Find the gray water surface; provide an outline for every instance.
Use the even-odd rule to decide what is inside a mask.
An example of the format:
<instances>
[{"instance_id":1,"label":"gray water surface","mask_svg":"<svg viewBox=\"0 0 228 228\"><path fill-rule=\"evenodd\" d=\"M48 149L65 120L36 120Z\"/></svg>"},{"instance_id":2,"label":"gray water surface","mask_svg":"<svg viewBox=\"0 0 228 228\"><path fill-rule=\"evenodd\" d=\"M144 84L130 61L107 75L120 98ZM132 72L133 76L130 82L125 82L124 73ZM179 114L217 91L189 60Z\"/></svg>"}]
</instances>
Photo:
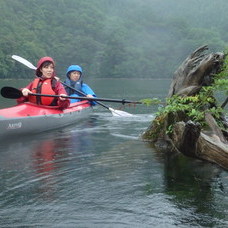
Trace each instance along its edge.
<instances>
[{"instance_id":1,"label":"gray water surface","mask_svg":"<svg viewBox=\"0 0 228 228\"><path fill-rule=\"evenodd\" d=\"M140 135L149 125L158 107L137 107L127 107L123 110L136 114L132 117L117 118L112 116L109 111L101 107L96 107L90 117L75 125L53 131L21 138L19 137L0 142L0 227L178 227L228 227L228 173L220 168L209 163L189 158L182 155L162 154L147 143L141 141ZM143 94L139 93L145 84L145 94L155 96L166 97L167 85L162 88L160 81L132 82L129 90L124 87L119 88L116 81L112 82L112 87L107 93L105 83L110 84L110 82L104 80L91 82L104 97L139 99L143 98ZM129 81L121 81L127 87ZM120 108L120 106L111 105L116 108Z\"/></svg>"}]
</instances>

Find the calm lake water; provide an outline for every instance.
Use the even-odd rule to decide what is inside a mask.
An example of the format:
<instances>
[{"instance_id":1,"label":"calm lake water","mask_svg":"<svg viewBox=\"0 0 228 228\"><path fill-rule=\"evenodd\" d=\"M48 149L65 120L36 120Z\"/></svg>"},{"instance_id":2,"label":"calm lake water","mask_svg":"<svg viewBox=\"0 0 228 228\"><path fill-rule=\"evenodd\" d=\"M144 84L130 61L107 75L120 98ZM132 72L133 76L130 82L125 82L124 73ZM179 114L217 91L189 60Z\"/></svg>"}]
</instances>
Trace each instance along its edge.
<instances>
[{"instance_id":1,"label":"calm lake water","mask_svg":"<svg viewBox=\"0 0 228 228\"><path fill-rule=\"evenodd\" d=\"M49 132L21 138L13 138L7 141L1 141L0 148L0 227L228 227L228 173L215 165L178 155L164 154L157 151L148 144L140 140L140 135L149 125L159 106L148 107L141 105L135 106L126 106L124 110L136 115L132 117L114 117L107 109L97 106L89 118L72 126ZM91 79L87 82L96 92L99 97L135 100L157 97L162 99L166 97L171 80L131 80ZM19 88L26 85L28 81L0 80L0 86L11 86ZM0 97L0 108L15 104L14 100L5 99ZM105 104L116 109L121 109L122 105L107 103Z\"/></svg>"}]
</instances>

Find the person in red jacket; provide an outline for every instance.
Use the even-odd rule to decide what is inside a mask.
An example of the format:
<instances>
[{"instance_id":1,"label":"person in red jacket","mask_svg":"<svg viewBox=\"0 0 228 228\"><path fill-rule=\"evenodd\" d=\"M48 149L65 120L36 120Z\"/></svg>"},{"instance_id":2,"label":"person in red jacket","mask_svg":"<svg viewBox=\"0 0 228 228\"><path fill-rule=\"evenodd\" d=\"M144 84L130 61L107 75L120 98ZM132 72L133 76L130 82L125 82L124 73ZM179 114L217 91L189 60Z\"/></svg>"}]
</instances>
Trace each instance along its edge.
<instances>
[{"instance_id":1,"label":"person in red jacket","mask_svg":"<svg viewBox=\"0 0 228 228\"><path fill-rule=\"evenodd\" d=\"M64 87L61 83L57 78L55 72L55 64L54 60L50 57L44 57L39 60L37 64L36 75L37 77L24 88L22 90L23 97L17 99L17 103L22 103L27 101L38 104L42 105L53 106L59 106L59 108L63 109L67 108L70 104L70 100L66 98L62 97L52 97L38 96L30 95L28 94L35 93L54 95L67 96L67 94Z\"/></svg>"}]
</instances>

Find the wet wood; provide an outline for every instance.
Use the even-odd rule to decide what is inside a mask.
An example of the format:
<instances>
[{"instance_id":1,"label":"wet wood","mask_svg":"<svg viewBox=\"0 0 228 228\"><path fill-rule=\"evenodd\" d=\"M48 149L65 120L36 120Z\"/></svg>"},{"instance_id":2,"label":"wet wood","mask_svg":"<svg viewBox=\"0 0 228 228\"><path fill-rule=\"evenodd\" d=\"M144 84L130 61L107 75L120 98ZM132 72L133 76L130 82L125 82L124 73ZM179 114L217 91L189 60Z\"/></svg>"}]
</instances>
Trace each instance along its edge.
<instances>
[{"instance_id":1,"label":"wet wood","mask_svg":"<svg viewBox=\"0 0 228 228\"><path fill-rule=\"evenodd\" d=\"M220 52L207 54L204 52L208 50L208 46L203 46L195 51L189 56L186 59L177 70L174 74L173 80L171 84L168 96L169 98L175 94L180 95L186 95L188 96L196 94L200 90L203 85L210 85L213 80L213 75L219 70L222 63L223 57L224 59L224 54Z\"/></svg>"},{"instance_id":2,"label":"wet wood","mask_svg":"<svg viewBox=\"0 0 228 228\"><path fill-rule=\"evenodd\" d=\"M176 123L173 134L172 140L177 152L181 152L188 156L197 158L218 164L218 165L223 167L224 169L228 169L228 146L226 142L222 142L219 137L215 134L201 131L199 124L195 124L190 121L186 123L182 122Z\"/></svg>"},{"instance_id":3,"label":"wet wood","mask_svg":"<svg viewBox=\"0 0 228 228\"><path fill-rule=\"evenodd\" d=\"M228 169L228 135L227 128L228 124L226 119L222 115L219 119L223 121L223 126L221 127L210 113L206 111L205 118L205 122L207 123L207 127L201 128L201 125L192 121L186 116L184 112L178 111L161 116L157 116L153 122L143 134L142 137L144 140L152 142L154 146L165 151L170 152L170 151L183 153L187 156L189 156L205 160L217 164L225 169ZM199 48L190 55L186 59L177 70L174 74L173 80L169 90L168 97L172 97L174 95L183 96L183 97L196 95L201 90L202 86L209 86L212 84L214 75L219 72L223 63L224 54L219 52L207 54L204 52L208 50L207 45ZM173 125L173 132L167 135L167 127L171 124ZM205 111L212 107L216 107L216 104L210 104L210 106L204 106ZM226 101L222 104L226 105Z\"/></svg>"}]
</instances>

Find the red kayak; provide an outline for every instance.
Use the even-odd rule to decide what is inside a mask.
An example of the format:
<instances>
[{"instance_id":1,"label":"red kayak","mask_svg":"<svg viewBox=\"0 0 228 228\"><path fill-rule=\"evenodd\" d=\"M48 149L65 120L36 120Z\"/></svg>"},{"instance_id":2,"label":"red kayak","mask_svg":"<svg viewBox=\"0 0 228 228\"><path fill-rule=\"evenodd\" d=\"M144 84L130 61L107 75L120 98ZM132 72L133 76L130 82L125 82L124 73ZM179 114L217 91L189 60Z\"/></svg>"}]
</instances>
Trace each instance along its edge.
<instances>
[{"instance_id":1,"label":"red kayak","mask_svg":"<svg viewBox=\"0 0 228 228\"><path fill-rule=\"evenodd\" d=\"M45 131L59 128L76 123L80 119L88 117L92 109L91 103L85 100L78 102L72 103L69 108L62 110L57 107L49 106L38 105L31 103L24 103L8 108L0 109L0 137L8 137L14 135L22 135L28 134L39 133Z\"/></svg>"}]
</instances>

